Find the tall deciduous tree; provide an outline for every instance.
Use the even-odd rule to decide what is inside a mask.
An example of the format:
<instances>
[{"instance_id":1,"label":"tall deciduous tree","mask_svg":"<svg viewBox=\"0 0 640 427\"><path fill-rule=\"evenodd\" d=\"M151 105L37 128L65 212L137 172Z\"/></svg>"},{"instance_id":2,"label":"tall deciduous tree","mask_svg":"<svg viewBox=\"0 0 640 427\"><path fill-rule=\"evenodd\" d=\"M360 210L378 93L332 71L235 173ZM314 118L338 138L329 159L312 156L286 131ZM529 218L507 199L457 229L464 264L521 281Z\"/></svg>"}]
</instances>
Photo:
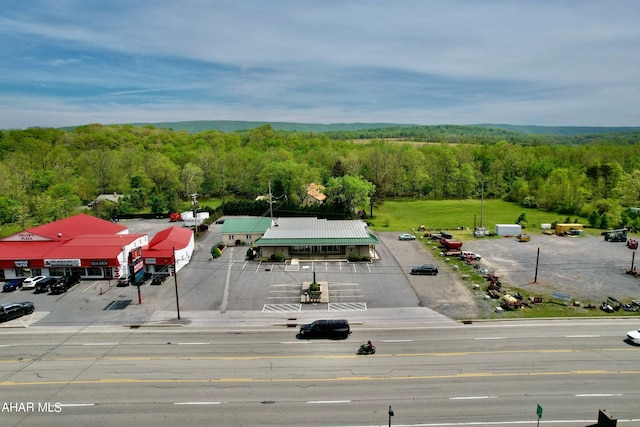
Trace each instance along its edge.
<instances>
[{"instance_id":1,"label":"tall deciduous tree","mask_svg":"<svg viewBox=\"0 0 640 427\"><path fill-rule=\"evenodd\" d=\"M357 207L362 206L369 201L369 197L375 192L375 185L359 176L346 175L342 177L334 177L329 180L325 188L328 202L339 208L343 208L347 212L353 216Z\"/></svg>"}]
</instances>

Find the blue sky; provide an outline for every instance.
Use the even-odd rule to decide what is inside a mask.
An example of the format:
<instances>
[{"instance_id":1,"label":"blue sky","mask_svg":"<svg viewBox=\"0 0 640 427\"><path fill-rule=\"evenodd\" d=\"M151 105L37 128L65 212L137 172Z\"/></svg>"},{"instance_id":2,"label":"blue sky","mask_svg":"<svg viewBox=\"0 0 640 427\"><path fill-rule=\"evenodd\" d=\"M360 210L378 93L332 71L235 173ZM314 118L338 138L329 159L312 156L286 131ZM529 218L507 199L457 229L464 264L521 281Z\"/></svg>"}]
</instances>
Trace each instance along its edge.
<instances>
[{"instance_id":1,"label":"blue sky","mask_svg":"<svg viewBox=\"0 0 640 427\"><path fill-rule=\"evenodd\" d=\"M380 122L424 124L459 124L500 123L557 126L640 126L640 2L636 0L603 1L447 0L102 0L2 0L0 15L0 128L56 127L94 123L117 123L198 120L235 120L322 123Z\"/></svg>"}]
</instances>

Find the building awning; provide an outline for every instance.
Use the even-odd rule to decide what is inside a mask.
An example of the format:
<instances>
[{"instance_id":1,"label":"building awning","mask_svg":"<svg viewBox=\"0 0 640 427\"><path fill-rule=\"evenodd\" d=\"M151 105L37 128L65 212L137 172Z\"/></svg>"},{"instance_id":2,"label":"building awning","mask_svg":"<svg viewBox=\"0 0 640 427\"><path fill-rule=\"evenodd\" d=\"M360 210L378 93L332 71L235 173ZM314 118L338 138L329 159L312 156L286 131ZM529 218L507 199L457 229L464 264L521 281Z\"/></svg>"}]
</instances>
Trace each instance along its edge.
<instances>
[{"instance_id":1,"label":"building awning","mask_svg":"<svg viewBox=\"0 0 640 427\"><path fill-rule=\"evenodd\" d=\"M274 246L314 246L325 245L348 246L374 245L380 242L375 235L369 233L369 237L341 238L264 238L264 237L257 240L254 245L259 247Z\"/></svg>"}]
</instances>

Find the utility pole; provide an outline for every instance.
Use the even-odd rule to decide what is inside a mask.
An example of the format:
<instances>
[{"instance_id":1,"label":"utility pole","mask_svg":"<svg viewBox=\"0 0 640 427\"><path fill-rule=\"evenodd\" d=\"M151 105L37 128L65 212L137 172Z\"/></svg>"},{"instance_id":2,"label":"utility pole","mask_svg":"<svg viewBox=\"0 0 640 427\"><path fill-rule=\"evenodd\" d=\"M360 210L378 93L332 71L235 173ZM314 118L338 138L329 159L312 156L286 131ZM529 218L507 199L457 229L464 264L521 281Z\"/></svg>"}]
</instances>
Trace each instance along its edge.
<instances>
[{"instance_id":1,"label":"utility pole","mask_svg":"<svg viewBox=\"0 0 640 427\"><path fill-rule=\"evenodd\" d=\"M481 189L481 202L480 221L480 226L482 229L483 225L483 213L484 189L484 180L483 178Z\"/></svg>"},{"instance_id":2,"label":"utility pole","mask_svg":"<svg viewBox=\"0 0 640 427\"><path fill-rule=\"evenodd\" d=\"M173 247L173 272L174 276L175 292L176 297L177 313L177 319L180 320L180 312L179 299L178 290L177 275L176 264L175 247Z\"/></svg>"},{"instance_id":3,"label":"utility pole","mask_svg":"<svg viewBox=\"0 0 640 427\"><path fill-rule=\"evenodd\" d=\"M268 183L268 187L269 191L268 195L269 197L268 201L269 205L270 217L273 222L273 210L272 205L273 207L272 193L271 186L271 182L269 179Z\"/></svg>"},{"instance_id":4,"label":"utility pole","mask_svg":"<svg viewBox=\"0 0 640 427\"><path fill-rule=\"evenodd\" d=\"M197 217L198 203L197 199L199 195L198 193L195 193L190 195L192 199L193 218L194 220L194 237L197 238L197 227L198 229L197 221Z\"/></svg>"}]
</instances>

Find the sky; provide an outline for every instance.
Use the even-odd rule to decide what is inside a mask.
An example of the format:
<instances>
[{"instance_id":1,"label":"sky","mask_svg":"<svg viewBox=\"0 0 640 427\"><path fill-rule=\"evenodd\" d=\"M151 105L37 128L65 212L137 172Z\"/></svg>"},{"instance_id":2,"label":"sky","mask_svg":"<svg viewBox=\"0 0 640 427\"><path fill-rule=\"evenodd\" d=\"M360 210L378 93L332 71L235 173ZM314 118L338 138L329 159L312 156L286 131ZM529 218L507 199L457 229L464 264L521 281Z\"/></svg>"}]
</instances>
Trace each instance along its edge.
<instances>
[{"instance_id":1,"label":"sky","mask_svg":"<svg viewBox=\"0 0 640 427\"><path fill-rule=\"evenodd\" d=\"M72 126L93 123L106 124L203 120L322 123L478 124L483 123L552 126L640 126L640 1L634 0L314 0L2 0L0 11L0 129Z\"/></svg>"}]
</instances>

